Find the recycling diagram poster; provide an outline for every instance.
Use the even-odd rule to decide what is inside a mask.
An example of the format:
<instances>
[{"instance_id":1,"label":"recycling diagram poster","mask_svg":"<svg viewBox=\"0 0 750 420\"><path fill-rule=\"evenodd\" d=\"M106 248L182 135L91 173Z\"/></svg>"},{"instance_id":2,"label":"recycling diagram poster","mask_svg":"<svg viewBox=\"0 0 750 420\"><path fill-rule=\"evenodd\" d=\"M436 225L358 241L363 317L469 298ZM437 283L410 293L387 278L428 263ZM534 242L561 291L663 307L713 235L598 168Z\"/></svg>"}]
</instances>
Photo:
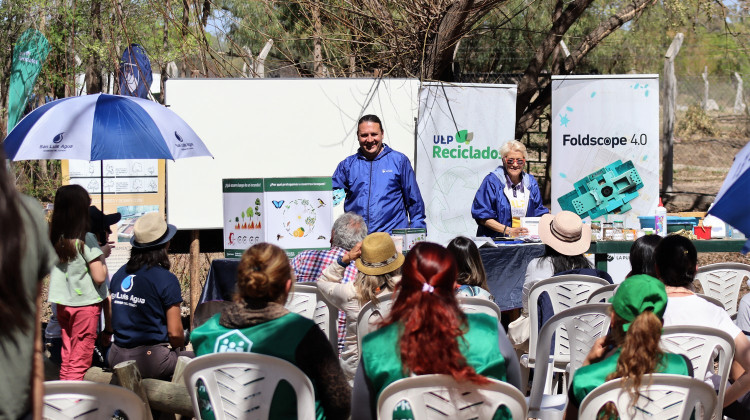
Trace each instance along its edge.
<instances>
[{"instance_id":1,"label":"recycling diagram poster","mask_svg":"<svg viewBox=\"0 0 750 420\"><path fill-rule=\"evenodd\" d=\"M332 183L330 177L299 177L295 178L223 179L224 250L226 258L240 258L244 250L259 242L271 243L284 249L290 258L302 251L310 249L328 249L330 245L330 237L333 221L332 200Z\"/></svg>"},{"instance_id":2,"label":"recycling diagram poster","mask_svg":"<svg viewBox=\"0 0 750 420\"><path fill-rule=\"evenodd\" d=\"M627 228L640 227L638 216L652 216L658 204L659 182L659 75L609 75L605 76L552 76L551 186L552 214L565 210L574 211L585 219L607 221L622 220Z\"/></svg>"},{"instance_id":3,"label":"recycling diagram poster","mask_svg":"<svg viewBox=\"0 0 750 420\"><path fill-rule=\"evenodd\" d=\"M417 128L416 175L426 209L426 222L429 241L445 244L458 235L476 236L477 225L471 215L471 209L474 197L484 177L502 163L499 148L514 137L514 121L517 89L515 85L457 84L428 83L420 90L420 104Z\"/></svg>"}]
</instances>

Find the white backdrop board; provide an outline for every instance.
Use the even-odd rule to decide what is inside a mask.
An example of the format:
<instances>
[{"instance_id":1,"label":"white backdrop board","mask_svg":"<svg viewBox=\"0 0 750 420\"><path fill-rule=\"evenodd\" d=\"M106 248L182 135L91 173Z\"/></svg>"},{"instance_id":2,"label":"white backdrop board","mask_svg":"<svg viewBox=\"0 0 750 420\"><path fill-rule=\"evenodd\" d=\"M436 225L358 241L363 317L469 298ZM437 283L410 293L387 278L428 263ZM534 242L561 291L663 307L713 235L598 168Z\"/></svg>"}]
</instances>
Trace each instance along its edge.
<instances>
[{"instance_id":1,"label":"white backdrop board","mask_svg":"<svg viewBox=\"0 0 750 420\"><path fill-rule=\"evenodd\" d=\"M428 240L445 244L458 235L475 236L477 225L471 216L471 208L474 197L484 177L502 163L498 148L514 137L514 122L517 89L515 85L469 84L449 84L431 83L424 85L420 93L420 111L417 133L417 180L425 203Z\"/></svg>"},{"instance_id":2,"label":"white backdrop board","mask_svg":"<svg viewBox=\"0 0 750 420\"><path fill-rule=\"evenodd\" d=\"M639 228L638 216L653 215L658 202L659 180L659 75L608 75L604 76L552 76L552 134L551 193L553 214L565 209L575 211L584 218L609 221L622 220L628 228Z\"/></svg>"},{"instance_id":3,"label":"white backdrop board","mask_svg":"<svg viewBox=\"0 0 750 420\"><path fill-rule=\"evenodd\" d=\"M382 119L385 133L384 143L407 155L414 163L415 125L417 114L419 80L413 79L168 79L165 90L167 105L187 122L202 139L215 158L199 158L167 163L167 219L181 229L205 229L222 228L222 178L308 177L330 177L340 161L357 150L356 123L363 114L376 114Z\"/></svg>"}]
</instances>

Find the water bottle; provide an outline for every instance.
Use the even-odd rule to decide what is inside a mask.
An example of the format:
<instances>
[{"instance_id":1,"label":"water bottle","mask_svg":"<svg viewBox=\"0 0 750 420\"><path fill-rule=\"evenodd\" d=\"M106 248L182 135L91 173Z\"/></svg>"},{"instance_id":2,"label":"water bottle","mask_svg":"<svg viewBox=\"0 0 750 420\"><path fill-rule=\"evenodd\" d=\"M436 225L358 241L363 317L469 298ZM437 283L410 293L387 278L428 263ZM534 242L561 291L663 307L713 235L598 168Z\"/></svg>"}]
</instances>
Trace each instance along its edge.
<instances>
[{"instance_id":1,"label":"water bottle","mask_svg":"<svg viewBox=\"0 0 750 420\"><path fill-rule=\"evenodd\" d=\"M656 208L655 219L654 218L655 226L655 233L660 236L665 238L667 235L667 214L666 210L663 206L662 200L660 197L658 207Z\"/></svg>"}]
</instances>

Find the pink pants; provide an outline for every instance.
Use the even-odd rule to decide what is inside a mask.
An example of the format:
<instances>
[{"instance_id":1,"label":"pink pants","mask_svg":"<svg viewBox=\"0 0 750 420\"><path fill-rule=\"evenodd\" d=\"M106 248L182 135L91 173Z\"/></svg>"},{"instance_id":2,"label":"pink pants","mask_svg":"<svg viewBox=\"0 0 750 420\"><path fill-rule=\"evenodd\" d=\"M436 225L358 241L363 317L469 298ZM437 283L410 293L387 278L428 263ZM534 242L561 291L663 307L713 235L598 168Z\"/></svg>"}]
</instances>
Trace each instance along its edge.
<instances>
[{"instance_id":1,"label":"pink pants","mask_svg":"<svg viewBox=\"0 0 750 420\"><path fill-rule=\"evenodd\" d=\"M78 307L67 306L58 304L58 318L62 331L62 343L61 356L62 362L60 370L60 380L83 380L86 370L91 367L93 352L97 336L97 331L101 308L101 304L96 304Z\"/></svg>"}]
</instances>

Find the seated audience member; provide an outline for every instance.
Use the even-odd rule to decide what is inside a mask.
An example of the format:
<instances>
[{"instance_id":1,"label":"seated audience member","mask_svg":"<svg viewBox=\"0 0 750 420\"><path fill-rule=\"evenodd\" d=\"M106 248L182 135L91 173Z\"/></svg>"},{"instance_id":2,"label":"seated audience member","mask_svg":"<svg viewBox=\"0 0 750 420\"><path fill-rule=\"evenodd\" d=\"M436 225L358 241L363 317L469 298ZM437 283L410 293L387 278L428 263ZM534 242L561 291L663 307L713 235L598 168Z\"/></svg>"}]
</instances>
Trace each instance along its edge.
<instances>
[{"instance_id":1,"label":"seated audience member","mask_svg":"<svg viewBox=\"0 0 750 420\"><path fill-rule=\"evenodd\" d=\"M539 224L539 237L545 245L545 255L530 261L527 267L523 289L522 303L524 312L528 312L529 294L532 286L539 281L555 276L567 274L579 274L599 277L612 284L614 282L607 272L592 268L590 261L584 255L590 246L591 238L591 232L590 225L582 223L581 219L577 214L567 211L562 211L554 216L548 214L541 216ZM531 304L537 304L539 317L538 321L539 329L554 313L551 300L545 291L541 296L538 302Z\"/></svg>"},{"instance_id":2,"label":"seated audience member","mask_svg":"<svg viewBox=\"0 0 750 420\"><path fill-rule=\"evenodd\" d=\"M654 258L656 246L661 242L661 236L652 234L643 236L634 241L630 251L629 256L631 267L631 271L627 274L626 278L635 275L642 274L646 274L653 277L657 277L655 270L655 260Z\"/></svg>"},{"instance_id":3,"label":"seated audience member","mask_svg":"<svg viewBox=\"0 0 750 420\"><path fill-rule=\"evenodd\" d=\"M400 279L400 270L404 260L404 256L397 252L395 245L389 234L382 231L368 235L362 242L338 259L337 263L329 265L317 281L318 288L327 301L331 303L346 314L346 332L341 360L344 371L349 381L353 380L359 358L357 327L357 319L362 307L368 302L373 301L378 304L378 297L384 294L392 292L396 284ZM351 261L355 261L358 273L354 282L346 283L341 283L346 268Z\"/></svg>"},{"instance_id":4,"label":"seated audience member","mask_svg":"<svg viewBox=\"0 0 750 420\"><path fill-rule=\"evenodd\" d=\"M750 294L746 294L739 302L737 316L735 320L735 324L742 330L745 335L750 336ZM748 285L750 288L750 278L748 281Z\"/></svg>"},{"instance_id":5,"label":"seated audience member","mask_svg":"<svg viewBox=\"0 0 750 420\"><path fill-rule=\"evenodd\" d=\"M174 225L168 225L159 213L147 213L136 220L131 241L132 248L128 262L113 275L110 285L112 308L112 325L114 332L114 341L108 353L108 362L111 367L123 361L134 360L143 378L169 379L173 374L179 356L194 357L194 353L185 351L185 338L182 326L180 305L182 301L180 284L176 276L169 271L170 265L168 254L169 243L177 230Z\"/></svg>"},{"instance_id":6,"label":"seated audience member","mask_svg":"<svg viewBox=\"0 0 750 420\"><path fill-rule=\"evenodd\" d=\"M487 284L486 275L479 251L475 243L467 237L460 236L455 238L448 244L447 248L453 255L457 263L458 275L457 279L458 287L455 294L459 297L478 297L493 301L494 299L490 292Z\"/></svg>"},{"instance_id":7,"label":"seated audience member","mask_svg":"<svg viewBox=\"0 0 750 420\"><path fill-rule=\"evenodd\" d=\"M545 255L530 261L527 267L523 289L523 297L522 301L524 310L528 311L528 298L531 287L537 282L557 275L568 274L581 274L599 277L613 284L612 279L606 272L592 268L590 261L584 256L590 245L591 239L591 230L589 225L583 223L579 216L572 212L562 211L554 216L548 214L541 217L539 224L539 237L545 245Z\"/></svg>"},{"instance_id":8,"label":"seated audience member","mask_svg":"<svg viewBox=\"0 0 750 420\"><path fill-rule=\"evenodd\" d=\"M352 416L357 419L376 419L376 402L384 388L393 382L412 375L443 374L450 375L458 381L486 382L487 377L508 382L520 389L520 367L514 350L502 326L496 318L478 313L466 314L460 309L455 293L457 271L455 259L448 250L434 243L420 242L408 254L404 263L402 280L396 286L396 297L390 313L380 328L364 337L362 353L355 380L352 403Z\"/></svg>"},{"instance_id":9,"label":"seated audience member","mask_svg":"<svg viewBox=\"0 0 750 420\"><path fill-rule=\"evenodd\" d=\"M294 282L294 275L284 250L274 245L261 243L251 247L243 253L238 269L236 301L192 332L192 343L198 356L216 352L252 352L281 358L295 365L311 379L315 392L317 418L345 419L349 417L349 404L351 393L334 350L321 330L313 321L288 311L284 306ZM288 404L293 398L292 389L279 387L274 397L269 419L296 419L296 404ZM213 414L209 401L205 401L206 412L201 413L202 418Z\"/></svg>"},{"instance_id":10,"label":"seated audience member","mask_svg":"<svg viewBox=\"0 0 750 420\"><path fill-rule=\"evenodd\" d=\"M326 267L336 262L367 236L367 226L362 217L353 212L346 212L335 220L330 237L331 248L327 250L305 250L293 258L291 264L298 282L312 282L318 279ZM338 326L338 353L343 353L346 321L346 316L343 311L339 311ZM341 283L346 284L355 280L357 273L356 266L352 260L344 271Z\"/></svg>"},{"instance_id":11,"label":"seated audience member","mask_svg":"<svg viewBox=\"0 0 750 420\"><path fill-rule=\"evenodd\" d=\"M647 275L637 275L628 278L620 284L612 300L610 334L597 340L584 362L583 366L576 371L568 393L568 403L565 415L566 420L577 419L581 401L593 390L607 381L619 378L629 378L627 391L632 397L644 380L643 376L652 373L665 373L692 376L692 364L685 356L663 352L659 346L662 330L662 321L668 300L664 285L656 279Z\"/></svg>"},{"instance_id":12,"label":"seated audience member","mask_svg":"<svg viewBox=\"0 0 750 420\"><path fill-rule=\"evenodd\" d=\"M331 248L327 250L310 250L304 251L294 257L291 263L298 282L312 282L316 281L324 269L349 251L367 236L367 227L362 217L352 212L346 212L335 220L330 237ZM353 281L357 273L355 264L351 263L346 269L342 283Z\"/></svg>"},{"instance_id":13,"label":"seated audience member","mask_svg":"<svg viewBox=\"0 0 750 420\"><path fill-rule=\"evenodd\" d=\"M734 361L730 377L735 380L726 390L724 404L724 415L735 419L750 418L750 373L750 341L733 322L725 310L695 295L693 287L693 282L697 269L697 251L690 239L677 235L671 235L661 240L655 251L656 270L660 280L665 284L669 302L664 317L664 326L679 325L695 325L716 328L724 331L734 338L735 348ZM707 379L718 389L718 379L709 373Z\"/></svg>"}]
</instances>

